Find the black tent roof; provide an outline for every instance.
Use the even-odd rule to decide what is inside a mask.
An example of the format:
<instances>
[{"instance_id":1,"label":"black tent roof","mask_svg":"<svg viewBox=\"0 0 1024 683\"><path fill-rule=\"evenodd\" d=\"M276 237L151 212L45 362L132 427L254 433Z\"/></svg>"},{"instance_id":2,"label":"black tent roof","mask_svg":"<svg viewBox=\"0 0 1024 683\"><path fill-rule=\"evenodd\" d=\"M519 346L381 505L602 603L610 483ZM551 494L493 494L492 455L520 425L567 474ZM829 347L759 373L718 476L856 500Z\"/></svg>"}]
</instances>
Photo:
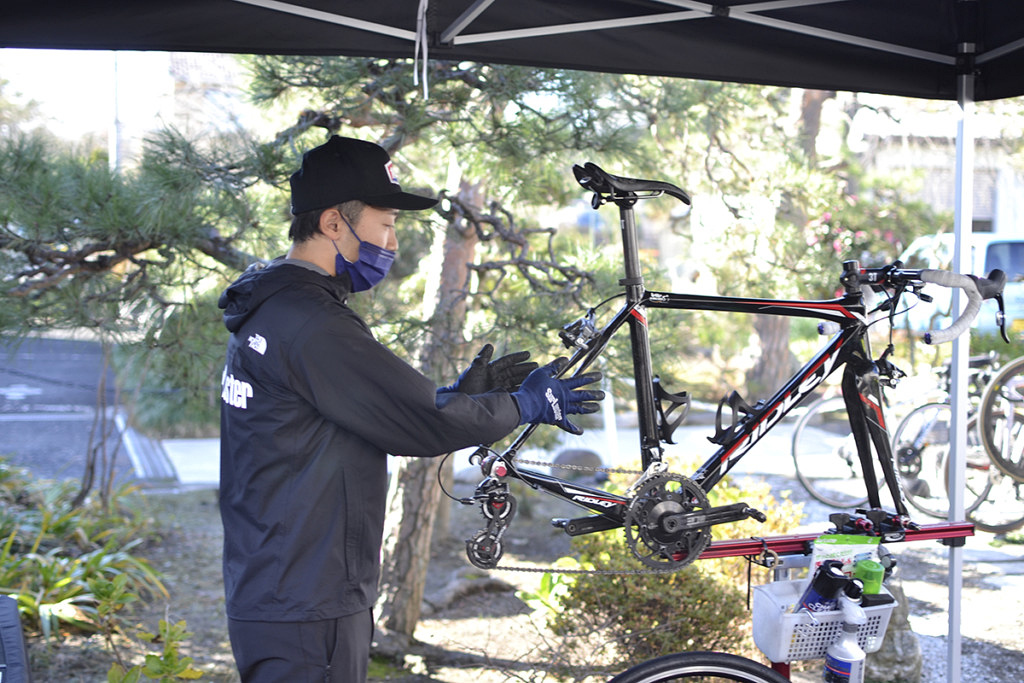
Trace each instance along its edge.
<instances>
[{"instance_id":1,"label":"black tent roof","mask_svg":"<svg viewBox=\"0 0 1024 683\"><path fill-rule=\"evenodd\" d=\"M315 54L468 60L881 93L933 99L956 99L958 75L973 73L976 99L985 100L1024 95L1024 3L1013 0L727 0L712 3L682 0L289 0L103 0L38 0L5 4L0 29L0 47L114 49L285 54Z\"/></svg>"}]
</instances>

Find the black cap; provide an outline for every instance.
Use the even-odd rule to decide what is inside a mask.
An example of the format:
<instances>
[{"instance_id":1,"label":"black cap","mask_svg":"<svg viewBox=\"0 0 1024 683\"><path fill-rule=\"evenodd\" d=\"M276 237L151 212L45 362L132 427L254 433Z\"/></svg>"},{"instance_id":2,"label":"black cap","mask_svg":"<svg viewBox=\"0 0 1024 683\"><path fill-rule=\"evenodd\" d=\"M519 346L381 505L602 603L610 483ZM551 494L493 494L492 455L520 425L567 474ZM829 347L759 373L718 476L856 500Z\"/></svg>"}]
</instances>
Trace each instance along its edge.
<instances>
[{"instance_id":1,"label":"black cap","mask_svg":"<svg viewBox=\"0 0 1024 683\"><path fill-rule=\"evenodd\" d=\"M438 201L433 198L403 192L397 180L392 162L386 150L375 143L334 135L324 144L306 152L299 170L290 177L291 194L291 211L295 215L309 211L327 208L351 200L360 200L371 206L407 210L420 210L433 207Z\"/></svg>"}]
</instances>

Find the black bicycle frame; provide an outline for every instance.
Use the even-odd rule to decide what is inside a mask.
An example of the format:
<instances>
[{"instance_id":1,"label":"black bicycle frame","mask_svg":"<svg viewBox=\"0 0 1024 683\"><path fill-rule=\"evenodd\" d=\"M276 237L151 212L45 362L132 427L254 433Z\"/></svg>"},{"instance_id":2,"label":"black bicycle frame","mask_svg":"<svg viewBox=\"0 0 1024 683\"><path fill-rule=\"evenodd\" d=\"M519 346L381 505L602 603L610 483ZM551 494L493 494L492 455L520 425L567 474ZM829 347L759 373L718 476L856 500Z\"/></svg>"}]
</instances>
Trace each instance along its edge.
<instances>
[{"instance_id":1,"label":"black bicycle frame","mask_svg":"<svg viewBox=\"0 0 1024 683\"><path fill-rule=\"evenodd\" d=\"M710 491L777 423L840 366L844 366L842 389L865 480L870 508L881 508L879 485L874 469L871 446L876 450L882 471L894 501L897 515L908 515L896 470L883 411L882 387L870 351L866 311L860 287L848 287L845 296L830 300L782 300L646 291L641 274L633 210L634 198L615 199L620 211L626 276L619 282L625 287L626 303L594 337L580 344L561 374L583 374L593 365L622 326L629 324L639 422L641 461L644 472L664 457L659 430L646 310L653 309L697 310L813 318L839 324L839 332L772 397L758 403L715 439L721 447L690 476L705 492ZM595 517L567 522L578 526L565 529L572 535L614 528L623 524L628 498L516 466L514 458L537 425L528 426L507 449L503 460L510 476L599 514Z\"/></svg>"}]
</instances>

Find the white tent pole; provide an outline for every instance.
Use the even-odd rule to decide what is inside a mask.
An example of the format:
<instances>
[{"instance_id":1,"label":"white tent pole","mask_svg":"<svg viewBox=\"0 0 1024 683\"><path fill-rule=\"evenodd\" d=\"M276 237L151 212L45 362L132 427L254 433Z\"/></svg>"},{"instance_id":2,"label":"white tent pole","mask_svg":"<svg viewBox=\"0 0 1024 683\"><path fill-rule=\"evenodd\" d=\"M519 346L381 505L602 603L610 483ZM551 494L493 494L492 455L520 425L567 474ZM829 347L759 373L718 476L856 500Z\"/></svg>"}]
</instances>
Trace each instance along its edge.
<instances>
[{"instance_id":1,"label":"white tent pole","mask_svg":"<svg viewBox=\"0 0 1024 683\"><path fill-rule=\"evenodd\" d=\"M972 232L973 206L974 135L973 128L974 98L974 76L969 67L958 76L958 100L960 115L957 134L956 161L955 235L953 269L957 272L970 272L970 236ZM964 517L964 494L966 474L967 428L967 391L969 346L970 338L968 333L953 341L951 374L952 450L953 458L950 464L948 493L950 502L949 521L962 521ZM959 683L962 664L961 639L963 547L954 543L950 545L948 558L949 600L947 651L947 682ZM969 62L974 56L974 44L962 44L960 48L961 55ZM960 290L954 289L953 311L961 311Z\"/></svg>"}]
</instances>

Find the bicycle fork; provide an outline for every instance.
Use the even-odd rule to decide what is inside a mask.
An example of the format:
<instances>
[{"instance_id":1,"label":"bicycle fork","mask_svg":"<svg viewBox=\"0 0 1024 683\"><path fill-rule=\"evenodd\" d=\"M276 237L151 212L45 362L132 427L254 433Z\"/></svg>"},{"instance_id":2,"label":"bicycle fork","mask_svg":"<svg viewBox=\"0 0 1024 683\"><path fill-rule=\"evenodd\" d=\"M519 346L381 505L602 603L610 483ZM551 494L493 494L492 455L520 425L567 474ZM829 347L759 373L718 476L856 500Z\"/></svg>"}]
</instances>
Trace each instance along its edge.
<instances>
[{"instance_id":1,"label":"bicycle fork","mask_svg":"<svg viewBox=\"0 0 1024 683\"><path fill-rule=\"evenodd\" d=\"M842 377L842 389L853 435L867 490L870 511L881 510L880 489L872 455L872 445L887 486L894 502L896 516L901 520L910 519L901 482L896 470L894 455L884 415L881 378L876 364L867 360L862 356L847 363ZM894 521L892 533L898 533L903 525L899 521L885 519L877 513L872 513L878 520L872 519L884 534L887 522Z\"/></svg>"}]
</instances>

